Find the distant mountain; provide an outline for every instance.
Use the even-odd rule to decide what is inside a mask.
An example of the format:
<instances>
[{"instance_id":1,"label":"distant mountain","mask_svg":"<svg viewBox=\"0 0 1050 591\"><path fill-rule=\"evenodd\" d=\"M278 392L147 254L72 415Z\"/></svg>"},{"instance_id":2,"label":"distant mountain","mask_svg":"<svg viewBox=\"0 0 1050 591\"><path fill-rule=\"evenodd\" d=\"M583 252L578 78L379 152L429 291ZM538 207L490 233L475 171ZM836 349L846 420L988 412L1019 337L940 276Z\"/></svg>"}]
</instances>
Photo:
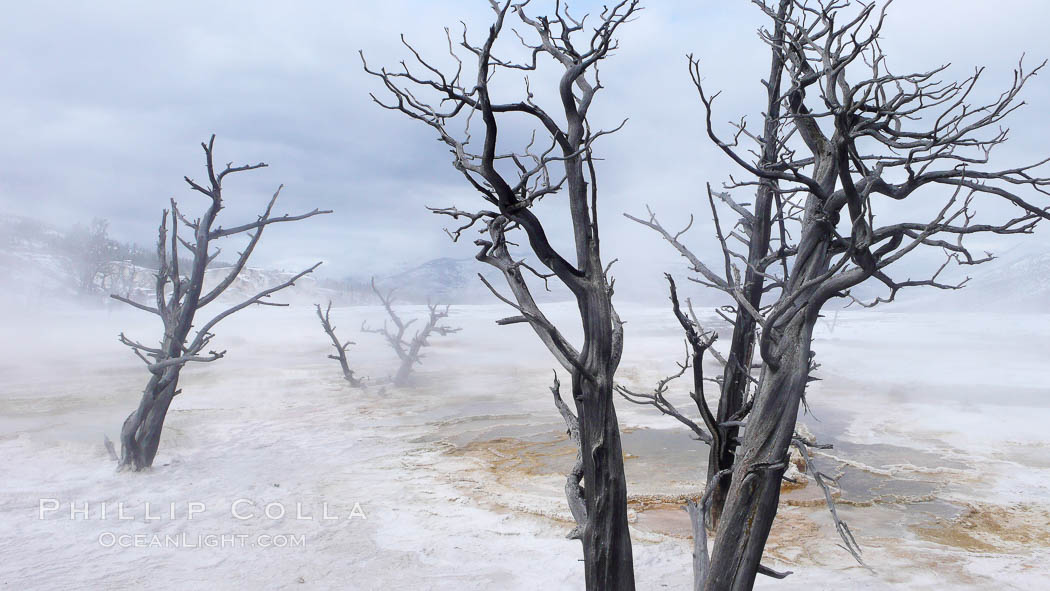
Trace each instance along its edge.
<instances>
[{"instance_id":1,"label":"distant mountain","mask_svg":"<svg viewBox=\"0 0 1050 591\"><path fill-rule=\"evenodd\" d=\"M457 259L444 257L430 260L416 267L384 277L377 278L377 285L383 290L395 288L398 299L413 301L425 301L429 298L434 302L452 302L461 303L474 297L467 292L476 291L477 287L483 287L475 275L478 262L472 259Z\"/></svg>"},{"instance_id":2,"label":"distant mountain","mask_svg":"<svg viewBox=\"0 0 1050 591\"><path fill-rule=\"evenodd\" d=\"M963 289L954 291L931 290L926 288L915 288L926 292L914 302L916 307L934 307L961 311L1036 312L1050 312L1050 243L1037 234L1028 238L1019 246L1004 252L996 259L980 265L960 269L956 274L972 277Z\"/></svg>"},{"instance_id":3,"label":"distant mountain","mask_svg":"<svg viewBox=\"0 0 1050 591\"><path fill-rule=\"evenodd\" d=\"M376 283L383 291L394 287L396 300L408 303L423 303L427 302L459 304L496 303L496 298L480 280L477 274L482 273L489 282L503 293L509 296L504 278L497 270L472 258L455 258L443 257L430 260L410 269L376 278ZM527 279L533 287L534 297L539 301L565 300L570 296L564 287L557 289L555 280L551 282L551 291L545 290L543 281L525 271ZM357 279L354 284L363 283Z\"/></svg>"},{"instance_id":4,"label":"distant mountain","mask_svg":"<svg viewBox=\"0 0 1050 591\"><path fill-rule=\"evenodd\" d=\"M155 299L155 253L107 239L112 244L114 260L99 265L93 279L83 279L76 263L77 249L74 230L62 230L42 221L15 216L0 216L0 274L7 279L0 298L27 301L36 298L64 298L75 297L102 302L109 301L108 294L115 293L148 304ZM459 304L496 302L495 298L477 277L480 271L500 292L507 293L505 282L496 270L472 258L457 259L445 257L430 260L411 268L378 275L375 281L381 290L395 289L395 300L405 304L436 303ZM295 286L274 295L274 301L288 303L323 303L330 300L337 305L372 304L378 303L371 289L371 277L350 277L340 280L309 275L299 280ZM221 297L220 302L240 301L289 279L298 269L291 271L246 267ZM570 297L564 288L545 291L543 281L526 272L534 286L534 294L538 301L564 300ZM206 273L205 288L216 284L231 270L229 264L218 261Z\"/></svg>"},{"instance_id":5,"label":"distant mountain","mask_svg":"<svg viewBox=\"0 0 1050 591\"><path fill-rule=\"evenodd\" d=\"M973 278L961 292L960 305L980 306L993 305L1001 307L1003 311L1021 310L1050 312L1050 245L1046 245L1044 250L1033 252L1027 250L1010 253L973 270L971 274Z\"/></svg>"}]
</instances>

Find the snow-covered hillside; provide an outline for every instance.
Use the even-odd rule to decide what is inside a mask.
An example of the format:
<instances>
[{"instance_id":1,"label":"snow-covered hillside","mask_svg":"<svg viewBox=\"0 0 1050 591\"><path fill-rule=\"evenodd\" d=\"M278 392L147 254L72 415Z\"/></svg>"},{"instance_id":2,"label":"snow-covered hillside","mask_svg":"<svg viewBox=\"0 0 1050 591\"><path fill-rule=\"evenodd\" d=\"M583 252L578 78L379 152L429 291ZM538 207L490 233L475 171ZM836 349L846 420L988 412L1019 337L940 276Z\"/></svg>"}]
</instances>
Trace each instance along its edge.
<instances>
[{"instance_id":1,"label":"snow-covered hillside","mask_svg":"<svg viewBox=\"0 0 1050 591\"><path fill-rule=\"evenodd\" d=\"M0 216L0 276L7 278L3 283L5 298L19 300L52 296L68 296L76 292L68 257L58 252L57 246L64 235L56 229L32 219L16 216Z\"/></svg>"},{"instance_id":2,"label":"snow-covered hillside","mask_svg":"<svg viewBox=\"0 0 1050 591\"><path fill-rule=\"evenodd\" d=\"M396 287L398 299L415 303L423 303L429 299L434 302L462 304L491 303L496 299L479 279L478 274L482 274L498 289L502 289L505 284L503 276L491 267L472 258L450 258L446 257L431 260L407 270L377 279L377 285L388 287ZM532 284L535 297L539 301L563 301L570 298L569 292L556 281L550 281L550 291L545 289L543 281L526 273L526 279Z\"/></svg>"}]
</instances>

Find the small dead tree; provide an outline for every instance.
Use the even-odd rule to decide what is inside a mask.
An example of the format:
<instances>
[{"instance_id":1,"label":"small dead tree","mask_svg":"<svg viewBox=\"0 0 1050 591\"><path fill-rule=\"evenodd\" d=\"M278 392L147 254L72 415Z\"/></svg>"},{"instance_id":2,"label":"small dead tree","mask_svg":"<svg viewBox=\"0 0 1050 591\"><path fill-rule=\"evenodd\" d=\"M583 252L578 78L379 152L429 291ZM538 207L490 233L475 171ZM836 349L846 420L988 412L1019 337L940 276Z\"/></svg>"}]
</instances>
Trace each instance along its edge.
<instances>
[{"instance_id":1,"label":"small dead tree","mask_svg":"<svg viewBox=\"0 0 1050 591\"><path fill-rule=\"evenodd\" d=\"M372 96L381 106L430 126L451 152L454 167L477 192L486 207L465 210L454 207L432 209L461 223L448 233L454 240L477 226L486 236L477 240L477 259L500 270L512 295L504 297L482 275L481 280L502 301L518 312L500 325L527 323L570 375L582 450L586 521L581 528L587 590L634 590L633 560L627 517L627 494L619 429L614 406L613 380L622 352L623 326L612 304L613 287L599 249L598 194L594 150L596 140L620 128L597 130L588 119L592 102L601 87L597 72L598 64L617 48L616 31L640 11L637 0L622 0L605 7L592 26L571 15L562 3L556 3L553 16L528 16L529 1L489 0L495 19L481 43L447 34L452 67L443 69L404 42L414 61L395 70L364 68L381 81L392 98L388 103ZM578 350L547 317L533 297L525 271L545 281L555 277L570 290L578 302L583 333L582 345ZM574 255L565 256L550 243L545 226L532 208L539 200L564 193L572 229ZM527 77L516 81L524 86L520 96L504 102L495 98L494 78L533 72L553 62L560 79L545 89L555 99L556 111L549 112L540 103ZM516 16L531 39L516 31L526 57L517 61L504 56L522 47L497 48L508 15ZM524 146L508 149L499 129L516 121L532 124L534 134ZM514 233L521 233L545 272L511 256L508 248Z\"/></svg>"},{"instance_id":2,"label":"small dead tree","mask_svg":"<svg viewBox=\"0 0 1050 591\"><path fill-rule=\"evenodd\" d=\"M191 338L197 312L217 300L236 280L262 236L264 228L274 223L295 221L330 212L316 209L304 214L273 217L272 211L282 187L275 192L263 212L255 221L228 228L216 225L217 217L224 205L223 182L228 175L267 167L264 163L235 166L230 163L220 170L214 164L214 134L207 143L203 143L208 179L203 185L185 176L190 189L206 196L209 202L201 217L193 220L185 216L173 198L170 211L164 210L158 232L157 255L159 266L156 277L154 306L117 294L110 295L115 299L159 317L164 329L159 345L149 346L120 334L120 341L129 347L146 365L151 375L138 406L125 420L121 433L120 469L141 470L151 467L156 455L165 418L172 399L182 391L178 389L179 375L186 364L216 361L225 355L225 351L207 350L217 324L229 316L254 304L282 306L267 300L272 294L291 286L299 279L315 270L321 262L296 274L283 283L262 291L216 314L198 327ZM244 234L250 239L232 267L217 284L205 291L205 275L209 265L220 254L220 249L210 250L214 240ZM191 264L188 270L180 268L181 253L189 253ZM180 236L180 228L190 229L191 238Z\"/></svg>"},{"instance_id":3,"label":"small dead tree","mask_svg":"<svg viewBox=\"0 0 1050 591\"><path fill-rule=\"evenodd\" d=\"M462 329L439 324L442 320L448 317L450 306L446 305L442 308L434 304L427 303L429 313L427 321L414 335L410 340L406 340L406 334L409 328L417 319L412 319L406 322L394 311L393 304L394 289L389 289L385 295L378 289L373 278L371 282L372 290L381 302L395 329L391 329L385 320L382 328L375 329L368 327L364 321L360 331L382 335L401 361L398 370L390 381L397 386L405 386L415 366L422 363L423 354L422 349L429 345L429 339L432 334L443 336L457 332Z\"/></svg>"},{"instance_id":4,"label":"small dead tree","mask_svg":"<svg viewBox=\"0 0 1050 591\"><path fill-rule=\"evenodd\" d=\"M707 196L722 257L716 272L680 242L684 232L670 233L652 216L636 220L656 230L691 262L698 282L727 293L735 341L730 353L742 362L725 366L749 385L743 398L726 392L733 382L724 378L716 426L731 452L727 463L713 457L709 475L711 514L718 513L716 542L697 588L712 590L751 590L779 500L781 478L788 464L788 447L795 444L807 456L807 444L795 435L795 422L813 371L812 332L825 303L837 297L868 307L893 300L901 289L922 286L955 291L967 282L941 279L949 265L977 265L993 258L989 253L974 255L965 239L975 234L1026 234L1050 214L1019 191L1050 196L1050 180L1036 173L1048 160L1012 167L992 166L991 153L1008 138L1000 123L1020 105L1019 92L1043 65L1029 71L1019 64L1011 86L990 102L975 105L970 98L983 70L957 83L937 80L948 66L903 75L891 72L878 42L888 4L828 2L815 5L799 0L753 1L774 24L759 36L771 49L772 67L765 84L768 100L761 130L753 130L742 120L733 124L732 139L722 139L712 122L714 100L702 83L698 61L689 58L690 72L705 107L707 135L748 177L730 180L724 193L708 190ZM890 269L907 255L925 250L944 256L925 277L900 279ZM810 467L814 480L823 488L844 546L859 559L855 539L836 513L824 475ZM884 285L889 295L864 303L850 291L868 280ZM925 218L914 218L920 207L903 208L896 204L921 194L938 203ZM756 201L748 206L733 199L733 190L756 190ZM740 219L732 228L722 228L719 209L728 208ZM978 202L999 203L979 217L974 206ZM876 225L876 210L895 220L909 220ZM759 377L752 375L751 350L760 360Z\"/></svg>"},{"instance_id":5,"label":"small dead tree","mask_svg":"<svg viewBox=\"0 0 1050 591\"><path fill-rule=\"evenodd\" d=\"M316 312L323 329L330 339L333 347L337 352L333 355L331 354L327 357L338 362L342 370L344 379L353 387L365 387L364 378L356 377L354 371L350 368L346 352L349 346L354 343L351 341L342 342L337 336L335 332L336 327L331 324L330 317L330 311L333 303L329 301L326 309L322 310L320 304L315 304Z\"/></svg>"}]
</instances>

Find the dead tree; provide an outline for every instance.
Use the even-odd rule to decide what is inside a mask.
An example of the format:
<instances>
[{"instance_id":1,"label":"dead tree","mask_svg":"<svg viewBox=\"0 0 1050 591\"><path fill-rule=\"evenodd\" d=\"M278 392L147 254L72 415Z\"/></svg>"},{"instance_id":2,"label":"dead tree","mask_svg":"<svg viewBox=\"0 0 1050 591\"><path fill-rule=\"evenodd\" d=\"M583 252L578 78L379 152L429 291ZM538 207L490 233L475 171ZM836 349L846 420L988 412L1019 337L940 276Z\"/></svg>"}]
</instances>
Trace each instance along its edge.
<instances>
[{"instance_id":1,"label":"dead tree","mask_svg":"<svg viewBox=\"0 0 1050 591\"><path fill-rule=\"evenodd\" d=\"M723 505L704 590L751 589L778 505L781 479L813 364L812 333L824 305L834 297L869 306L892 301L902 288L923 286L954 291L967 282L942 279L949 265L971 266L991 260L991 254L974 254L965 240L974 234L1026 234L1050 213L1020 192L1047 195L1050 180L1036 173L1048 160L1012 167L992 167L990 153L1008 138L999 124L1020 105L1020 90L1043 65L1027 71L1019 64L1012 85L988 104L972 104L970 96L983 70L959 82L938 81L948 66L902 75L890 70L878 42L886 14L873 3L830 2L814 6L798 0L781 0L773 5L754 0L774 25L760 36L772 51L772 73L764 83L769 101L762 131L751 130L744 120L734 124L730 139L723 139L713 123L714 99L701 82L699 62L690 58L690 71L705 108L708 137L747 175L726 183L726 192L707 191L722 256L717 273L692 253L676 234L665 231L653 215L647 221L692 262L700 283L722 290L730 298L735 330L742 328L760 356L761 369L750 396L738 407L731 401L718 430L745 425L743 432L725 439L734 448ZM924 278L895 278L892 265L917 251L942 252L943 258ZM922 194L923 202L940 201L926 219L877 225L876 210L898 220L916 211L897 204ZM888 295L863 303L850 290L868 280L884 286ZM977 202L999 203L1013 214L997 216L987 210L977 224ZM756 203L748 207L733 198L733 190L755 189ZM718 210L728 207L741 221L724 230ZM752 332L739 321L742 314L754 319ZM841 536L853 538L835 516Z\"/></svg>"},{"instance_id":2,"label":"dead tree","mask_svg":"<svg viewBox=\"0 0 1050 591\"><path fill-rule=\"evenodd\" d=\"M208 197L209 202L201 217L192 220L185 216L173 198L170 210L163 211L157 246L158 267L155 286L155 305L150 305L116 294L111 297L159 317L164 329L159 344L150 346L131 339L121 333L120 338L146 365L151 375L138 407L125 420L121 433L121 450L120 468L138 471L151 467L156 455L165 418L172 399L179 393L178 381L184 365L194 362L210 362L223 358L225 351L208 350L216 325L229 316L254 304L274 306L287 305L270 302L268 298L274 293L291 286L299 279L315 270L321 263L296 274L285 282L262 291L212 316L210 320L198 325L191 338L197 312L217 300L234 283L261 238L264 229L274 223L295 221L330 212L316 209L304 214L272 217L272 211L281 189L277 189L261 215L254 221L228 228L216 225L217 217L224 205L223 182L228 175L266 167L264 163L235 166L230 163L220 170L213 163L214 134L207 143L203 143L208 179L203 185L185 176L189 188ZM249 240L232 267L219 282L205 291L205 275L209 265L220 253L220 248L211 249L213 241L246 233ZM180 259L187 252L191 262L189 269L180 268ZM191 231L189 239L180 235L180 227Z\"/></svg>"},{"instance_id":3,"label":"dead tree","mask_svg":"<svg viewBox=\"0 0 1050 591\"><path fill-rule=\"evenodd\" d=\"M394 289L390 289L385 295L378 289L373 278L371 282L372 290L383 305L395 328L391 329L385 320L382 328L374 329L369 327L363 321L361 331L382 335L397 355L401 363L391 382L397 386L405 386L415 365L422 363L423 354L422 349L429 345L429 337L435 333L442 336L458 332L462 329L438 324L448 316L450 307L446 304L442 310L438 305L428 303L428 319L421 329L417 331L410 340L406 340L407 329L417 320L413 319L406 322L394 311L393 304Z\"/></svg>"},{"instance_id":4,"label":"dead tree","mask_svg":"<svg viewBox=\"0 0 1050 591\"><path fill-rule=\"evenodd\" d=\"M773 220L772 214L775 201L779 212L778 178L761 178L756 183L755 199L751 212L723 194L718 194L740 219L731 236L745 243L739 254L745 258L743 272L734 274L730 258L725 258L723 270L719 272L710 268L679 240L693 225L693 217L683 230L673 234L661 225L651 210L645 219L624 214L630 219L655 230L689 261L696 283L732 293L729 322L733 325L731 341L727 354L719 360L723 367L721 381L717 383L720 395L714 424L711 428L707 478L715 487L710 496L709 506L712 524L717 524L729 487L729 478L715 478L716 474L732 468L739 434L739 423L750 409L748 394L755 382L752 372L758 325L755 312L761 307L762 298L766 290L768 261ZM766 99L761 137L775 137L781 124L782 84L784 60L782 53L773 51L769 74L765 81ZM785 31L784 18L792 2L780 1L772 33L768 34L772 44L783 43ZM766 142L759 146L757 167L767 168L775 166L779 153L777 142ZM715 208L713 196L709 191L708 197L710 208ZM694 383L694 392L701 388L701 384ZM724 237L719 225L718 236Z\"/></svg>"},{"instance_id":5,"label":"dead tree","mask_svg":"<svg viewBox=\"0 0 1050 591\"><path fill-rule=\"evenodd\" d=\"M722 397L720 401L724 403L725 380L704 377L703 366L705 353L709 351L725 367L728 362L727 358L718 354L711 347L718 337L717 333L703 329L690 304L685 312L679 301L676 284L671 274L665 274L669 287L671 308L686 337L687 353L677 372L658 381L652 393L637 392L619 384L615 388L625 399L635 404L650 405L666 415L675 419L689 428L694 439L707 443L712 451L722 448L721 437L725 437L729 427L738 428L742 423L735 418L719 422L706 400L704 384L709 381L721 387ZM700 501L689 501L684 508L688 511L694 536L693 566L694 572L694 589L700 591L709 572L709 556L707 542L707 528L712 525L711 510L722 482L732 473L732 462L710 475ZM690 395L702 420L699 424L677 408L667 397L670 384L684 375L691 368L693 386ZM783 578L790 574L759 565L758 572L774 578ZM713 454L709 462L719 461ZM832 511L837 521L837 514L832 503ZM796 441L797 445L805 445L805 441ZM829 495L829 504L834 502Z\"/></svg>"},{"instance_id":6,"label":"dead tree","mask_svg":"<svg viewBox=\"0 0 1050 591\"><path fill-rule=\"evenodd\" d=\"M86 226L76 224L66 236L65 244L68 251L70 263L79 291L83 294L97 293L98 287L97 279L118 256L120 246L108 236L109 222L101 218L95 218Z\"/></svg>"},{"instance_id":7,"label":"dead tree","mask_svg":"<svg viewBox=\"0 0 1050 591\"><path fill-rule=\"evenodd\" d=\"M347 357L346 352L349 346L354 343L351 341L342 342L337 336L335 332L336 327L331 324L330 319L330 311L333 304L329 301L327 308L323 310L319 304L315 304L316 312L323 329L330 339L333 347L337 353L333 355L331 354L327 357L338 362L342 370L344 379L353 387L364 387L364 378L356 377L354 371L350 368Z\"/></svg>"},{"instance_id":8,"label":"dead tree","mask_svg":"<svg viewBox=\"0 0 1050 591\"><path fill-rule=\"evenodd\" d=\"M612 304L613 286L600 256L594 147L597 139L616 130L594 130L587 117L600 86L597 65L618 47L614 34L640 10L635 0L622 0L605 8L592 27L574 17L558 2L552 16L528 16L528 1L490 1L495 20L481 43L447 33L453 67L442 69L404 42L414 61L395 70L364 68L380 80L393 100L377 104L430 126L451 151L453 164L485 204L483 208L440 208L432 210L460 222L449 234L455 240L474 227L488 236L474 241L481 248L475 258L500 270L512 295L502 295L484 277L480 278L495 295L518 312L500 324L527 323L570 375L583 455L583 492L587 513L582 535L587 589L608 591L634 589L633 562L627 519L627 495L619 430L614 405L613 379L622 351L623 326ZM526 271L545 282L553 278L562 282L577 299L583 331L582 345L578 350L546 316L535 300L525 277ZM557 112L542 107L526 76L520 97L505 101L493 97L493 79L533 72L553 63L561 79L545 91L556 97ZM550 243L545 226L532 208L539 200L564 193L572 228L575 256L562 254ZM508 17L517 17L530 38L517 34L528 58L518 61L500 55L516 48L496 48ZM509 148L500 144L500 128L518 122L531 122L533 136L523 147ZM515 233L522 234L543 271L512 256L508 248ZM457 54L457 48L473 61L469 63Z\"/></svg>"}]
</instances>

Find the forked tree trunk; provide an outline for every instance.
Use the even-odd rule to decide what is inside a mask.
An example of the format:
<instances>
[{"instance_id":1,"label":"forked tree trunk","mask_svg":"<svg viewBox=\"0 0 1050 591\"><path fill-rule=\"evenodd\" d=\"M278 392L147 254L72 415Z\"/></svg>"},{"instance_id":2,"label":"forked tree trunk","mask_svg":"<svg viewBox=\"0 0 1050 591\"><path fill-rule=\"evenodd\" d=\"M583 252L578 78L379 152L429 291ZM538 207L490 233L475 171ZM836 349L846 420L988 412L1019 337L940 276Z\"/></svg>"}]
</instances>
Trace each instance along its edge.
<instances>
[{"instance_id":1,"label":"forked tree trunk","mask_svg":"<svg viewBox=\"0 0 1050 591\"><path fill-rule=\"evenodd\" d=\"M788 464L788 451L796 424L798 411L809 377L813 328L819 315L821 302L814 302L804 310L796 313L782 326L766 327L777 335L769 341L773 349L765 356L758 387L740 445L736 450L730 483L717 527L709 574L704 586L705 591L750 591L753 587L767 539L778 508L781 481ZM813 297L807 277L822 277L829 267L828 248L831 236L825 223L815 213L821 205L811 194L806 203L806 219L800 251L808 254L797 261L786 289L788 293L808 294L800 297ZM817 179L828 185L833 182L835 170L831 158L817 158Z\"/></svg>"},{"instance_id":2,"label":"forked tree trunk","mask_svg":"<svg viewBox=\"0 0 1050 591\"><path fill-rule=\"evenodd\" d=\"M122 454L119 469L131 469L137 471L151 467L157 452L166 414L177 389L178 370L152 376L144 391L138 408L127 417L121 431Z\"/></svg>"},{"instance_id":3,"label":"forked tree trunk","mask_svg":"<svg viewBox=\"0 0 1050 591\"><path fill-rule=\"evenodd\" d=\"M743 408L751 374L750 366L752 362L755 337L755 319L745 311L740 310L736 316L732 340L723 377L723 386L721 390L716 419L719 426L729 421ZM721 436L713 441L709 451L707 481L714 487L709 514L712 527L717 527L728 492L730 483L728 478L714 478L714 475L723 470L732 468L734 463L735 447L734 443L739 435L739 428L734 426L721 427ZM763 284L761 277L755 278L750 277L752 270L750 266L747 272L750 282L745 284L749 288L757 288L757 297L753 297L750 289L745 296L754 303L760 298Z\"/></svg>"},{"instance_id":4,"label":"forked tree trunk","mask_svg":"<svg viewBox=\"0 0 1050 591\"><path fill-rule=\"evenodd\" d=\"M738 304L732 340L723 377L723 385L716 418L719 425L734 419L743 408L751 377L751 366L755 345L756 319ZM772 205L778 188L775 180L761 179L750 224L748 260L744 276L743 296L755 310L760 308L765 284L764 268L760 268L770 248ZM735 456L735 442L740 434L737 426L724 427L717 447L712 445L709 453L708 480L715 488L712 495L710 514L712 526L717 527L731 482L726 478L714 478L717 473L733 467ZM781 90L783 70L783 55L773 50L767 87L767 102L763 133L765 138L776 138L781 115ZM784 22L791 0L781 0L773 35L773 44L783 43ZM760 166L771 166L779 157L777 141L763 142Z\"/></svg>"},{"instance_id":5,"label":"forked tree trunk","mask_svg":"<svg viewBox=\"0 0 1050 591\"><path fill-rule=\"evenodd\" d=\"M585 378L577 371L572 374L573 397L576 402L583 462L587 523L583 530L586 588L590 590L634 591L633 555L627 516L627 493L619 428L614 405L613 379L619 360L619 344L614 342L613 327L614 312L609 291L603 280L577 296L585 334L585 345L581 353L583 366L594 379Z\"/></svg>"},{"instance_id":6,"label":"forked tree trunk","mask_svg":"<svg viewBox=\"0 0 1050 591\"><path fill-rule=\"evenodd\" d=\"M415 333L411 340L406 340L406 332L415 319L405 322L393 308L393 289L388 290L385 294L377 288L374 277L371 282L372 290L380 301L394 325L394 329L389 329L385 321L382 328L368 328L366 324L362 323L361 331L381 334L397 355L401 362L391 382L396 386L405 386L416 365L421 363L423 357L422 348L429 346L429 338L433 333L443 336L460 331L461 329L439 324L441 320L448 317L450 308L447 304L442 311L438 305L428 303L429 316L422 328ZM340 347L336 338L330 334L337 349ZM327 321L322 317L322 325ZM317 314L321 315L319 307Z\"/></svg>"},{"instance_id":7,"label":"forked tree trunk","mask_svg":"<svg viewBox=\"0 0 1050 591\"><path fill-rule=\"evenodd\" d=\"M778 347L781 362L777 369L768 365L763 369L761 382L741 445L738 449L727 500L723 509L710 562L710 569L704 589L708 591L751 591L762 555L779 503L781 477L787 467L788 450L795 427L798 410L808 380L811 338L813 322L807 315L801 314L785 328Z\"/></svg>"}]
</instances>

